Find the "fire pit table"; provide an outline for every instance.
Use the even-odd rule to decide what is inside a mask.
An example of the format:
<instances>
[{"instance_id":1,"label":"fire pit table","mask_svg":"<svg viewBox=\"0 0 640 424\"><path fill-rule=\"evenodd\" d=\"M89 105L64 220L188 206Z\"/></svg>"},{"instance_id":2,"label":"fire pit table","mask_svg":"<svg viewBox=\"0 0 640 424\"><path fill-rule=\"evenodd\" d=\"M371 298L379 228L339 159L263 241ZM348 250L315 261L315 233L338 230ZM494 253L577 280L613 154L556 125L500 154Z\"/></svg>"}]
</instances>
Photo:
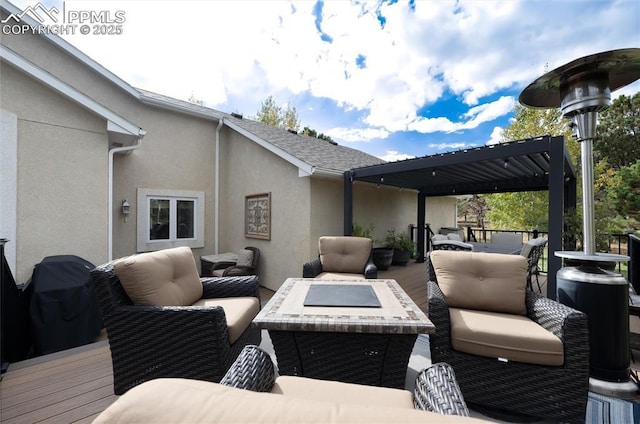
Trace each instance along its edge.
<instances>
[{"instance_id":1,"label":"fire pit table","mask_svg":"<svg viewBox=\"0 0 640 424\"><path fill-rule=\"evenodd\" d=\"M417 335L435 332L435 326L394 280L330 280L289 278L281 287L253 321L253 325L268 330L276 355L279 373L283 375L292 375L385 387L404 388L408 363Z\"/></svg>"}]
</instances>

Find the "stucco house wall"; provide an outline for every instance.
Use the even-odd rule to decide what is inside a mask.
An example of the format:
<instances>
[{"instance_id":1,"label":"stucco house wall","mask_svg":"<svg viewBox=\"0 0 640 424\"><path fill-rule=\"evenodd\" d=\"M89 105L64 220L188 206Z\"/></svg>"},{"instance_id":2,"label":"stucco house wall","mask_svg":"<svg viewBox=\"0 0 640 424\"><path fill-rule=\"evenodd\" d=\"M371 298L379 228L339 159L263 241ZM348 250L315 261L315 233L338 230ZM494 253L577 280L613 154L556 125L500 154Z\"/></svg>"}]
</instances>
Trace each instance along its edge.
<instances>
[{"instance_id":1,"label":"stucco house wall","mask_svg":"<svg viewBox=\"0 0 640 424\"><path fill-rule=\"evenodd\" d=\"M245 246L254 246L260 248L261 256L258 272L262 286L275 290L289 277L301 277L302 264L309 255L310 195L310 177L299 177L297 168L239 134L225 127L221 135L226 141L221 147L220 153L222 166L220 176L221 189L220 238L220 252L235 252ZM271 240L264 240L245 237L245 196L262 193L271 193Z\"/></svg>"},{"instance_id":2,"label":"stucco house wall","mask_svg":"<svg viewBox=\"0 0 640 424\"><path fill-rule=\"evenodd\" d=\"M213 240L215 164L215 124L209 121L160 109L143 106L138 106L136 113L136 120L147 132L139 148L126 155L116 155L114 159L114 238L114 259L137 252L137 215L146 211L145 206L137 203L137 193L140 188L162 190L185 190L203 192L205 205L204 214L204 247L193 249L195 257L213 249ZM126 220L121 211L121 205L124 198L131 206L131 214Z\"/></svg>"},{"instance_id":3,"label":"stucco house wall","mask_svg":"<svg viewBox=\"0 0 640 424\"><path fill-rule=\"evenodd\" d=\"M457 220L456 197L450 196L444 197L428 197L426 200L426 220L433 232L437 234L441 227L457 227Z\"/></svg>"},{"instance_id":4,"label":"stucco house wall","mask_svg":"<svg viewBox=\"0 0 640 424\"><path fill-rule=\"evenodd\" d=\"M24 282L30 278L34 266L47 256L63 254L78 255L94 263L100 263L104 258L107 250L106 241L107 199L104 191L96 188L107 186L107 137L105 121L31 78L9 66L2 64L0 70L3 79L0 88L1 108L17 115L17 239L11 240L16 252L16 262L15 277L17 282Z\"/></svg>"}]
</instances>

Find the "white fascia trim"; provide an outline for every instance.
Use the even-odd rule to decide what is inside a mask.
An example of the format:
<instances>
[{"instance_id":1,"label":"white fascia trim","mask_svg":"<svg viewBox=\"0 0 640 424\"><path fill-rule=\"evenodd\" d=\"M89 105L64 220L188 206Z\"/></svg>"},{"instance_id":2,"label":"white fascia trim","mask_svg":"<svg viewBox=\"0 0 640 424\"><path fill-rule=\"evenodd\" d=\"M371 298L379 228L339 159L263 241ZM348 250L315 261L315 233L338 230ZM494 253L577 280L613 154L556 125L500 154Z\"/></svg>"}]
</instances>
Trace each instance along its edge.
<instances>
[{"instance_id":1,"label":"white fascia trim","mask_svg":"<svg viewBox=\"0 0 640 424\"><path fill-rule=\"evenodd\" d=\"M344 177L344 173L345 172L332 169L320 168L316 167L314 175L319 176L333 178L337 178L341 179Z\"/></svg>"},{"instance_id":2,"label":"white fascia trim","mask_svg":"<svg viewBox=\"0 0 640 424\"><path fill-rule=\"evenodd\" d=\"M62 49L92 69L96 72L110 81L129 94L138 100L141 93L127 83L71 44L59 36L54 34L50 34L45 31L39 34L53 44ZM23 11L6 0L2 0L1 6L9 12L17 15ZM40 26L41 24L28 15L23 15L20 20L32 26Z\"/></svg>"},{"instance_id":3,"label":"white fascia trim","mask_svg":"<svg viewBox=\"0 0 640 424\"><path fill-rule=\"evenodd\" d=\"M147 133L142 128L127 120L117 114L104 106L35 65L3 45L0 45L0 58L16 68L22 71L68 98L107 120L111 125L112 129L115 124L118 128L117 132L131 135L137 137L142 137Z\"/></svg>"},{"instance_id":4,"label":"white fascia trim","mask_svg":"<svg viewBox=\"0 0 640 424\"><path fill-rule=\"evenodd\" d=\"M307 177L313 175L315 171L315 167L305 162L285 151L257 136L241 127L238 126L231 122L225 119L224 124L237 132L253 141L262 147L275 154L298 168L298 173L299 177Z\"/></svg>"},{"instance_id":5,"label":"white fascia trim","mask_svg":"<svg viewBox=\"0 0 640 424\"><path fill-rule=\"evenodd\" d=\"M208 113L204 111L199 111L167 101L151 97L139 92L140 96L140 102L152 106L168 110L182 112L189 115L207 119L209 120L218 121L224 118L223 114L218 112L213 109L209 109L212 113Z\"/></svg>"}]
</instances>

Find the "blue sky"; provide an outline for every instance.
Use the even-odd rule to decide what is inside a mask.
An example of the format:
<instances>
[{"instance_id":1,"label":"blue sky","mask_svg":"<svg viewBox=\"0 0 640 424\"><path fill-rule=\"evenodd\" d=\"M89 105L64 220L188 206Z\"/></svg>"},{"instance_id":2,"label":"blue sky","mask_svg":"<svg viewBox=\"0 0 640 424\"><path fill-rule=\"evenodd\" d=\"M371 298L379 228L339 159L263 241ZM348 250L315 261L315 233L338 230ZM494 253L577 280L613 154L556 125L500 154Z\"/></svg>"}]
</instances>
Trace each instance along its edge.
<instances>
[{"instance_id":1,"label":"blue sky","mask_svg":"<svg viewBox=\"0 0 640 424\"><path fill-rule=\"evenodd\" d=\"M281 107L296 107L301 124L331 136L337 142L389 160L426 155L501 141L501 129L509 124L518 95L529 83L547 71L585 55L621 48L640 47L640 1L568 0L355 1L337 0L313 1L248 0L228 1L45 1L41 3L71 10L125 12L121 35L67 35L66 40L133 86L185 100L193 96L216 110L255 116L263 100L271 95ZM630 95L640 91L640 82L613 93ZM13 0L18 7L34 6L37 2Z\"/></svg>"}]
</instances>

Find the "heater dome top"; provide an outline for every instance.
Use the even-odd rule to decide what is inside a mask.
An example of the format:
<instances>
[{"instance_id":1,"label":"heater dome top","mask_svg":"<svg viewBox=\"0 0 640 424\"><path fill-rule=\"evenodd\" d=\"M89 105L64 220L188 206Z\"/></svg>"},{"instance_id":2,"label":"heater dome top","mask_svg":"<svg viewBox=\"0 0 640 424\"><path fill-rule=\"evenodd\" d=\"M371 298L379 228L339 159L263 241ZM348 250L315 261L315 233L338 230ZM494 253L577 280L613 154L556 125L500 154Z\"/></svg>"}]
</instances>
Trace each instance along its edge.
<instances>
[{"instance_id":1,"label":"heater dome top","mask_svg":"<svg viewBox=\"0 0 640 424\"><path fill-rule=\"evenodd\" d=\"M611 92L630 84L640 78L640 48L628 48L603 52L577 59L548 72L537 79L524 89L519 97L520 103L526 106L536 108L554 108L561 107L562 103L561 86L574 77L579 77L586 80L591 76L596 78L606 74L608 78L608 85Z\"/></svg>"}]
</instances>

